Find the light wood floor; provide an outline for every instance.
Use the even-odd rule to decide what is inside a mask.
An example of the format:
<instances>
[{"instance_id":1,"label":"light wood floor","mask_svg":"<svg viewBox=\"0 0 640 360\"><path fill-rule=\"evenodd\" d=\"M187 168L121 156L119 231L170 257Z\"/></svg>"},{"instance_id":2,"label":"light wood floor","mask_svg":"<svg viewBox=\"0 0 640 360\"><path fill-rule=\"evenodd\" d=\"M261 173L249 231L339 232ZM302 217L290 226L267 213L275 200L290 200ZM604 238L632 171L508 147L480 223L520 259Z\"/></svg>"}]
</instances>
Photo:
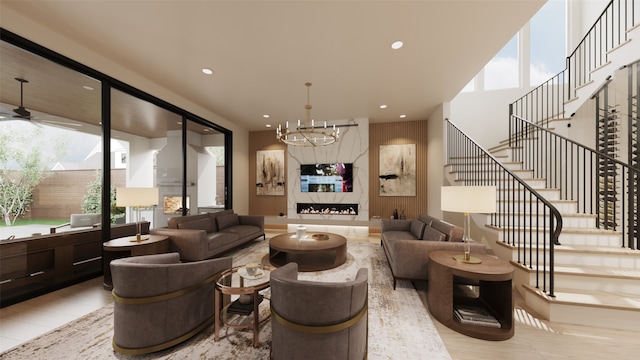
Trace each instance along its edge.
<instances>
[{"instance_id":1,"label":"light wood floor","mask_svg":"<svg viewBox=\"0 0 640 360\"><path fill-rule=\"evenodd\" d=\"M637 359L639 347L636 334L618 330L563 324L542 320L524 306L518 294L514 292L516 306L514 319L515 323L515 336L507 341L494 342L475 339L458 333L442 325L437 320L432 319L453 360L474 359L581 359ZM110 293L102 288L101 277L14 305L0 309L0 352L20 344L104 306L112 301ZM367 239L355 239L352 241L364 241L379 244L379 237L371 237ZM425 291L418 285L419 291ZM374 353L369 359L375 359ZM426 300L424 292L421 297Z\"/></svg>"}]
</instances>

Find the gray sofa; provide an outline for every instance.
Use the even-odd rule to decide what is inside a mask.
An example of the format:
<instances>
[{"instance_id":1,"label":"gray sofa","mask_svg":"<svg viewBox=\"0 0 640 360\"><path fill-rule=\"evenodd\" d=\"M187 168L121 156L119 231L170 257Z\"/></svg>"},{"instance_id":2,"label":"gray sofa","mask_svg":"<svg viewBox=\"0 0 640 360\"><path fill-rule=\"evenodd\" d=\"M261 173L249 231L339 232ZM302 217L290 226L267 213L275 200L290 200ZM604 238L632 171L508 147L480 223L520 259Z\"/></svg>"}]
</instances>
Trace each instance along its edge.
<instances>
[{"instance_id":1,"label":"gray sofa","mask_svg":"<svg viewBox=\"0 0 640 360\"><path fill-rule=\"evenodd\" d=\"M170 251L179 253L181 261L197 261L214 257L243 244L253 240L261 236L266 239L264 231L264 216L250 215L237 215L231 210L170 218L167 222L168 226L164 228L152 229L150 234L167 235L170 239Z\"/></svg>"},{"instance_id":2,"label":"gray sofa","mask_svg":"<svg viewBox=\"0 0 640 360\"><path fill-rule=\"evenodd\" d=\"M464 251L464 241L462 243L463 229L452 224L425 214L420 214L418 219L402 220L382 219L381 228L381 242L394 279L392 288L396 289L396 279L419 280L428 280L427 265L429 251L444 250ZM471 240L471 252L484 254L486 250L484 244Z\"/></svg>"}]
</instances>

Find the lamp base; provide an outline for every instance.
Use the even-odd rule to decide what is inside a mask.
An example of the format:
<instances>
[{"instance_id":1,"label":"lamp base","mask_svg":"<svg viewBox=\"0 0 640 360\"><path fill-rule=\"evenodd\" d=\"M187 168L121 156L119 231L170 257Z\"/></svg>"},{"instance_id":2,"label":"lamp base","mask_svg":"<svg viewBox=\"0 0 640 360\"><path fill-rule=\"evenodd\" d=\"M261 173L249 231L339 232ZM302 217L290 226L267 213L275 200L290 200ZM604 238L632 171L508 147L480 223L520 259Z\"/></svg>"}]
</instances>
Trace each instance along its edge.
<instances>
[{"instance_id":1,"label":"lamp base","mask_svg":"<svg viewBox=\"0 0 640 360\"><path fill-rule=\"evenodd\" d=\"M129 241L132 242L139 242L144 241L149 239L150 237L151 236L147 235L136 234L136 235L130 238Z\"/></svg>"},{"instance_id":2,"label":"lamp base","mask_svg":"<svg viewBox=\"0 0 640 360\"><path fill-rule=\"evenodd\" d=\"M461 255L454 255L453 257L456 261L464 263L474 264L478 264L482 262L479 258L471 256L469 258L465 259L465 255L463 254L459 254Z\"/></svg>"}]
</instances>

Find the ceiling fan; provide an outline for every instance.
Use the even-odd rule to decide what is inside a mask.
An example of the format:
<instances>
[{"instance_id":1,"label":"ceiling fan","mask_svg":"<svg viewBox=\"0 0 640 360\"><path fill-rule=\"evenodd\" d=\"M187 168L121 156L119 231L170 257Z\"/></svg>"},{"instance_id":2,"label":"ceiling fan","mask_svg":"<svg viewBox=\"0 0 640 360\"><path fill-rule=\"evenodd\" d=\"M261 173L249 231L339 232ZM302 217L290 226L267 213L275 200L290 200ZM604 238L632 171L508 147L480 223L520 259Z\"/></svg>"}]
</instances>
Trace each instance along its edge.
<instances>
[{"instance_id":1,"label":"ceiling fan","mask_svg":"<svg viewBox=\"0 0 640 360\"><path fill-rule=\"evenodd\" d=\"M47 125L61 127L72 130L77 130L72 127L80 127L83 125L75 123L43 119L38 119L34 117L30 111L25 108L23 103L24 97L24 84L29 82L28 80L21 78L16 77L15 79L20 83L20 104L17 108L13 109L13 113L10 114L3 112L0 113L0 120L24 120L29 121L38 126L42 123Z\"/></svg>"},{"instance_id":2,"label":"ceiling fan","mask_svg":"<svg viewBox=\"0 0 640 360\"><path fill-rule=\"evenodd\" d=\"M23 104L24 96L24 84L30 81L20 78L14 78L20 82L20 106L13 110L13 114L5 114L9 116L9 120L18 119L25 120L31 120L31 112L25 108Z\"/></svg>"}]
</instances>

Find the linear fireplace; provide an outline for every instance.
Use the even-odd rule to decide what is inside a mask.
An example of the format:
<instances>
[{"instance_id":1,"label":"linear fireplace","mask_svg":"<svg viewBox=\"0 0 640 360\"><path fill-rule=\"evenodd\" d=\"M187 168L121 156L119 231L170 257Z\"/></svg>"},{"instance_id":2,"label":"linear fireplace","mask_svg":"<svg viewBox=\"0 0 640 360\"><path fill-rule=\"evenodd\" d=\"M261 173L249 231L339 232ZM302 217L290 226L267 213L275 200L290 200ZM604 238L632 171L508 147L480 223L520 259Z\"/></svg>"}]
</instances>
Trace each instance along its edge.
<instances>
[{"instance_id":1,"label":"linear fireplace","mask_svg":"<svg viewBox=\"0 0 640 360\"><path fill-rule=\"evenodd\" d=\"M297 214L308 214L331 215L358 215L358 204L329 203L297 203Z\"/></svg>"}]
</instances>

